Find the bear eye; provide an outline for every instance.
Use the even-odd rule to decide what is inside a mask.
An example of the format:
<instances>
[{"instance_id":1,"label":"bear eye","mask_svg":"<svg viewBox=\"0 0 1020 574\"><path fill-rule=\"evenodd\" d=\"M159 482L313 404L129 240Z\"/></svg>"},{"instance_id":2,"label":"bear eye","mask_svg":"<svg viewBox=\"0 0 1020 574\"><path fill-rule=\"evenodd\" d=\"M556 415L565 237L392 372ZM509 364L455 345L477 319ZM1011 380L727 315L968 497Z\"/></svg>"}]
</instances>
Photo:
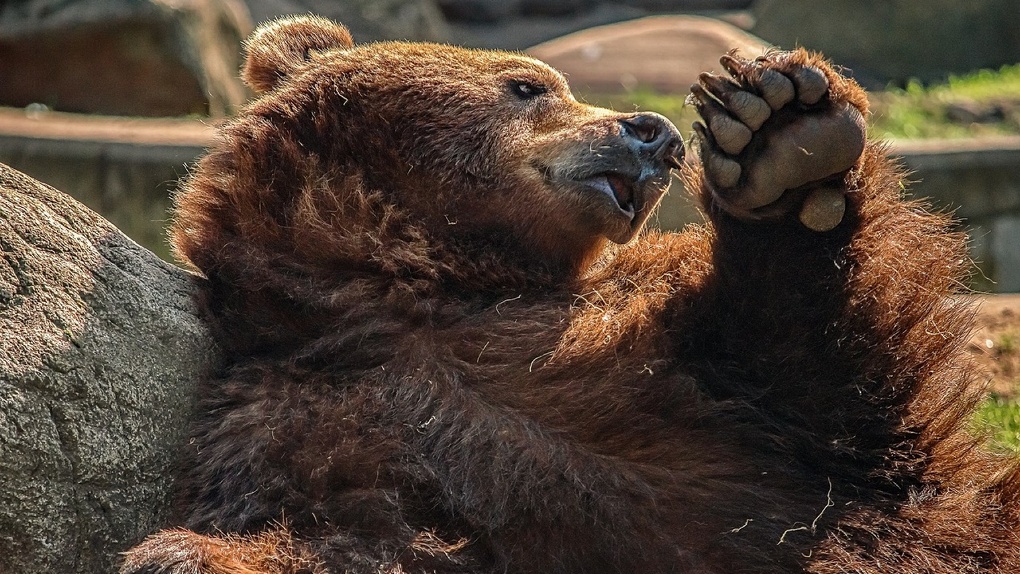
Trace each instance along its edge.
<instances>
[{"instance_id":1,"label":"bear eye","mask_svg":"<svg viewBox=\"0 0 1020 574\"><path fill-rule=\"evenodd\" d=\"M549 92L547 87L527 81L513 81L511 84L511 89L515 95L522 99L531 99Z\"/></svg>"}]
</instances>

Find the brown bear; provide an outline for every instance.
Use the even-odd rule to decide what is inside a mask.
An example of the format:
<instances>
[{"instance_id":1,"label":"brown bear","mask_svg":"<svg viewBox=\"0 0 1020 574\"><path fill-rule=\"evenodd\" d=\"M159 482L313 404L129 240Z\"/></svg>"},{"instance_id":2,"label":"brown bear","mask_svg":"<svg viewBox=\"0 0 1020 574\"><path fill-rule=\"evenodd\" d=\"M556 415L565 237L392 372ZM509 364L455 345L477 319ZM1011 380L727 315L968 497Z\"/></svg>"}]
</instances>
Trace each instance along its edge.
<instances>
[{"instance_id":1,"label":"brown bear","mask_svg":"<svg viewBox=\"0 0 1020 574\"><path fill-rule=\"evenodd\" d=\"M982 394L961 352L972 312L953 296L969 266L963 238L944 217L900 197L903 172L865 134L866 94L816 54L775 51L753 60L723 56L727 76L703 75L690 96L705 122L696 124L699 157L685 160L679 131L656 113L616 113L575 101L560 73L524 55L398 41L354 46L345 28L317 17L301 17L265 24L249 39L243 76L260 95L227 125L180 193L172 235L177 254L201 272L202 301L226 359L207 380L182 475L179 528L158 532L127 553L122 572L216 573L435 572L943 573L1020 571L1020 477L1015 460L991 453L968 433L969 413ZM641 231L676 167L704 209L707 223L676 233Z\"/></svg>"}]
</instances>

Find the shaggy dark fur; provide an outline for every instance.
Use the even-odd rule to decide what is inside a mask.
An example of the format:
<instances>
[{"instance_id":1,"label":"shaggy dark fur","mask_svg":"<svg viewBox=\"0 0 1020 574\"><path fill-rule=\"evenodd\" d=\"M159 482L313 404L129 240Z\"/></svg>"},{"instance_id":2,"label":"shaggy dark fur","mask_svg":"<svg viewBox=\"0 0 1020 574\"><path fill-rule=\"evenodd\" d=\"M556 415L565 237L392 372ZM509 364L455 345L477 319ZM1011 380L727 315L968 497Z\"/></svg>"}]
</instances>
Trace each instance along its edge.
<instances>
[{"instance_id":1,"label":"shaggy dark fur","mask_svg":"<svg viewBox=\"0 0 1020 574\"><path fill-rule=\"evenodd\" d=\"M574 102L559 75L525 56L407 43L352 46L347 32L326 21L304 17L264 26L249 43L246 79L263 94L227 126L180 195L173 237L179 255L203 273L204 302L229 362L207 384L182 485L182 528L155 534L127 555L123 572L282 573L311 572L681 572L946 573L1020 571L1020 478L1014 461L987 453L967 431L968 416L980 395L962 351L972 312L952 297L969 265L962 236L951 232L948 219L900 198L903 173L871 142L853 166L826 181L847 193L847 213L832 232L811 232L788 211L755 222L722 209L699 161L685 166L686 182L704 204L709 222L677 233L646 232L622 246L606 240L627 241L659 198L662 177L634 189L634 228L615 227L616 207L566 191L558 178L615 151L622 129L645 144L666 137L657 165L676 161L672 127L649 115L618 114ZM805 67L824 72L829 89L820 104L790 104L766 123L736 160L745 168L804 114L866 112L866 95L816 56L801 52L773 55L753 65L795 75ZM855 135L833 128L832 140ZM716 153L707 135L702 155Z\"/></svg>"}]
</instances>

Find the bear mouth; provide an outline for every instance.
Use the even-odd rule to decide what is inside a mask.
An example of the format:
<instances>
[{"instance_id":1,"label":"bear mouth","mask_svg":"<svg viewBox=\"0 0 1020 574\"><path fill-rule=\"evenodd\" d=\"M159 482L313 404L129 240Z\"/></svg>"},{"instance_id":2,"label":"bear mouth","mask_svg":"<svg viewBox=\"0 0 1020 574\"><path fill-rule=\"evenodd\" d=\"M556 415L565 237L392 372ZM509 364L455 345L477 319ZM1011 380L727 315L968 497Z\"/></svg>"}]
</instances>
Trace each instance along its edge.
<instances>
[{"instance_id":1,"label":"bear mouth","mask_svg":"<svg viewBox=\"0 0 1020 574\"><path fill-rule=\"evenodd\" d=\"M629 220L633 220L640 208L635 183L629 178L614 172L608 172L584 179L579 182L607 196L614 202L616 206Z\"/></svg>"}]
</instances>

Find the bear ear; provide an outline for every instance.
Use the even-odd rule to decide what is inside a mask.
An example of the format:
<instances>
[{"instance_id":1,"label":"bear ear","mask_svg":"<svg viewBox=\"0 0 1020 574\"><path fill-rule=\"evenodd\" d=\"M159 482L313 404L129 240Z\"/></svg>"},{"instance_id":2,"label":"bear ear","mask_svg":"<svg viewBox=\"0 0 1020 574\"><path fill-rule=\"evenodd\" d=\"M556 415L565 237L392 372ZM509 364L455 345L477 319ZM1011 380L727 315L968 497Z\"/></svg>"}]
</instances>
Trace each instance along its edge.
<instances>
[{"instance_id":1,"label":"bear ear","mask_svg":"<svg viewBox=\"0 0 1020 574\"><path fill-rule=\"evenodd\" d=\"M349 48L353 46L352 36L345 27L328 19L307 15L279 19L261 24L244 43L244 62L242 70L242 80L258 93L270 91L309 60L312 52Z\"/></svg>"}]
</instances>

